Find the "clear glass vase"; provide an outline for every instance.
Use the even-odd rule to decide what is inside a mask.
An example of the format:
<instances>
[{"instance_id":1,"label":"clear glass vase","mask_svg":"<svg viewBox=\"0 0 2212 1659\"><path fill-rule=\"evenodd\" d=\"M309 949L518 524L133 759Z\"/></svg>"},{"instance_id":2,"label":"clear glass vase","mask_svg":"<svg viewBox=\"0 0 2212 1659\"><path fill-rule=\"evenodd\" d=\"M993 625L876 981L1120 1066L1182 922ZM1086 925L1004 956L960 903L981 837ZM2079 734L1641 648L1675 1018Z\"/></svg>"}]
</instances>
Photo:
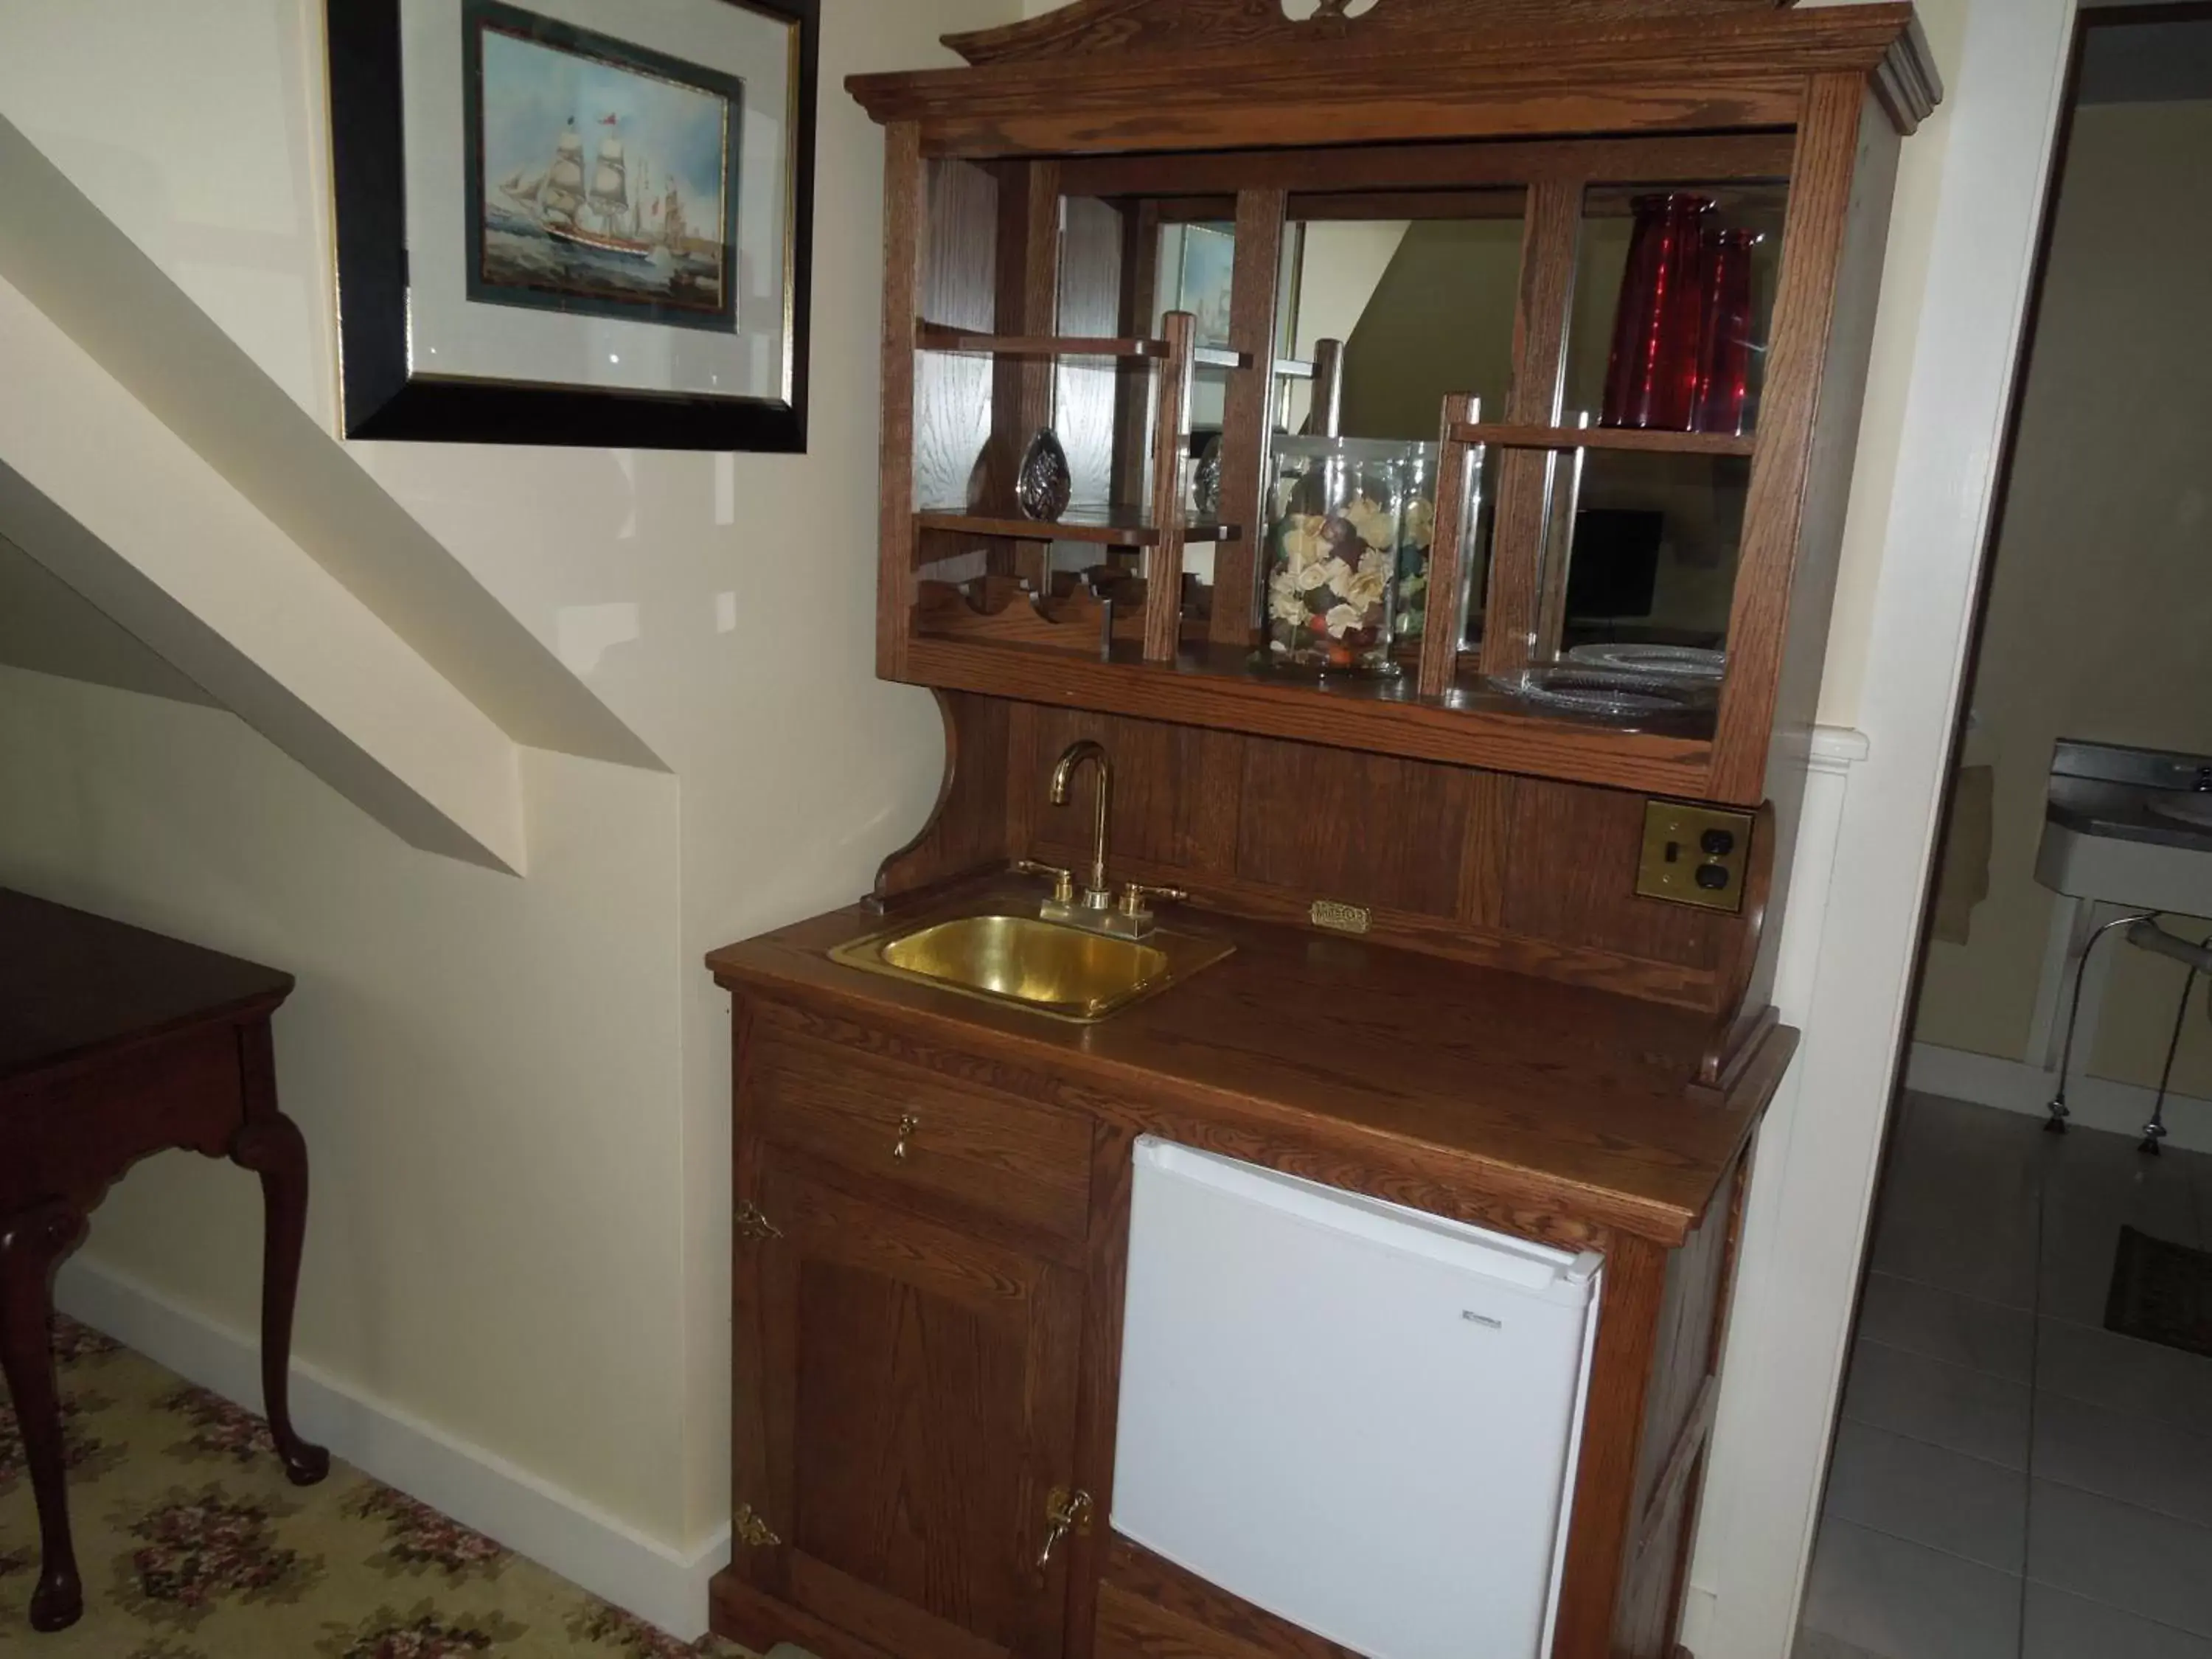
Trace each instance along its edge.
<instances>
[{"instance_id":1,"label":"clear glass vase","mask_svg":"<svg viewBox=\"0 0 2212 1659\"><path fill-rule=\"evenodd\" d=\"M1399 672L1391 652L1405 526L1409 453L1422 447L1396 442L1279 436L1273 441L1267 551L1266 655L1270 665L1288 671L1388 678Z\"/></svg>"},{"instance_id":2,"label":"clear glass vase","mask_svg":"<svg viewBox=\"0 0 2212 1659\"><path fill-rule=\"evenodd\" d=\"M1397 594L1392 627L1401 661L1419 652L1426 623L1431 555L1437 531L1435 507L1440 451L1435 443L1413 443L1403 447L1401 529L1396 562ZM1464 596L1459 609L1465 615Z\"/></svg>"}]
</instances>

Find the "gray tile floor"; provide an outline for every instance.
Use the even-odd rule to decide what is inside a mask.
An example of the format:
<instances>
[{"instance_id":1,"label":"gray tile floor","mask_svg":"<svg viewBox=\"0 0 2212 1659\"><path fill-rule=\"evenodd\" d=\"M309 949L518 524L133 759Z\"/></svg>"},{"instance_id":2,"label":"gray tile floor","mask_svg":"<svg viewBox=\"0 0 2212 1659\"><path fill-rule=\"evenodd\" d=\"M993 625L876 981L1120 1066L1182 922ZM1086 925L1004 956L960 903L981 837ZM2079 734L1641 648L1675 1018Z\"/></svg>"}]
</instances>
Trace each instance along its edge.
<instances>
[{"instance_id":1,"label":"gray tile floor","mask_svg":"<svg viewBox=\"0 0 2212 1659\"><path fill-rule=\"evenodd\" d=\"M2101 1323L2120 1226L2212 1249L2212 1157L2177 1152L2143 1159L2132 1139L2086 1130L2050 1138L2035 1119L1934 1097L1909 1096L1900 1103L1796 1659L2212 1659L2212 1359L2108 1334Z\"/></svg>"}]
</instances>

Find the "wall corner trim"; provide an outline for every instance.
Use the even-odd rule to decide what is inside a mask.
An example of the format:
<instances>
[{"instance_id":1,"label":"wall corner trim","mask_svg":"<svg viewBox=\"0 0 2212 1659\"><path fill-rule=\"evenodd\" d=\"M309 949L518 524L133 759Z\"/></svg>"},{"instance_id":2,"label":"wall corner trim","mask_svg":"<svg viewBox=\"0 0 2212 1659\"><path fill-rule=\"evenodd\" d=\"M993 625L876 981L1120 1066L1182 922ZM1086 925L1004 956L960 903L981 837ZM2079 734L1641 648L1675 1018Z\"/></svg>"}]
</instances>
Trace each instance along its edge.
<instances>
[{"instance_id":1,"label":"wall corner trim","mask_svg":"<svg viewBox=\"0 0 2212 1659\"><path fill-rule=\"evenodd\" d=\"M1808 750L1809 762L1814 769L1845 775L1853 767L1869 760L1873 744L1867 734L1852 727L1823 725L1814 728Z\"/></svg>"}]
</instances>

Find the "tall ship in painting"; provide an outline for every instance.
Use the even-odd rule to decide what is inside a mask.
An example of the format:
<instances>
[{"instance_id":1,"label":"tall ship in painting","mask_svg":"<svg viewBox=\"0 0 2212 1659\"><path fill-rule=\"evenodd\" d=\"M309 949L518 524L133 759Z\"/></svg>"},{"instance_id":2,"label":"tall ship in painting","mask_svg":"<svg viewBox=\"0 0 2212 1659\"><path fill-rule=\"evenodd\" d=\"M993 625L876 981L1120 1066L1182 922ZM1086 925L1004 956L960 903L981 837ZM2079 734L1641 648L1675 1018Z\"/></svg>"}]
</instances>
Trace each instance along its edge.
<instances>
[{"instance_id":1,"label":"tall ship in painting","mask_svg":"<svg viewBox=\"0 0 2212 1659\"><path fill-rule=\"evenodd\" d=\"M545 233L556 240L624 258L649 260L659 248L681 257L686 228L681 202L672 179L662 200L653 199L648 162L639 157L637 185L633 191L617 117L608 115L599 124L607 129L590 164L587 186L586 144L572 118L557 141L553 160L544 172L529 176L520 168L501 184L502 194L532 213Z\"/></svg>"}]
</instances>

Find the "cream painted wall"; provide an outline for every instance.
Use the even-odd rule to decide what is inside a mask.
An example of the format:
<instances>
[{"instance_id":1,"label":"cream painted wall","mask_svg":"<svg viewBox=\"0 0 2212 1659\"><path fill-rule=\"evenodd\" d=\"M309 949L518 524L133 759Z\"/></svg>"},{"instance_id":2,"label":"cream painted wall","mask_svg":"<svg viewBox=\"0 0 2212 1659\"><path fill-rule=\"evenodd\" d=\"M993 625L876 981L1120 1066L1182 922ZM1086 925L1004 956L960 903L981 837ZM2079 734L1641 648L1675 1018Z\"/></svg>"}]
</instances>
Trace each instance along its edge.
<instances>
[{"instance_id":1,"label":"cream painted wall","mask_svg":"<svg viewBox=\"0 0 2212 1659\"><path fill-rule=\"evenodd\" d=\"M2008 502L1991 576L1987 624L1971 700L1979 720L1975 746L1996 769L1996 798L1990 897L1974 911L1969 945L1932 944L1915 1036L1921 1042L2016 1060L2027 1048L2055 900L2033 880L2052 743L2065 736L2201 753L2212 751L2212 509L2205 474L2212 444L2212 288L2211 101L2087 106L2077 113L2025 397ZM2155 1087L2185 969L2137 951L2118 951L2092 1073ZM2197 1011L2188 1020L2175 1082L2183 1093L2212 1095L2212 1024Z\"/></svg>"},{"instance_id":2,"label":"cream painted wall","mask_svg":"<svg viewBox=\"0 0 2212 1659\"><path fill-rule=\"evenodd\" d=\"M850 898L929 810L941 766L941 733L928 696L872 678L873 497L879 307L881 137L841 88L847 72L945 62L938 33L1011 20L1014 0L824 0L811 454L799 458L358 444L352 451L386 489L671 765L668 777L524 751L531 874L522 881L409 851L222 714L8 669L0 678L0 880L290 966L301 983L277 1028L281 1089L311 1140L316 1176L298 1351L322 1372L493 1455L674 1551L699 1546L727 1514L728 1006L699 966L710 947ZM0 2L0 108L308 411L330 426L334 405L319 0ZM138 1170L100 1209L88 1255L234 1328L251 1328L257 1297L258 1212L234 1170L172 1158Z\"/></svg>"},{"instance_id":3,"label":"cream painted wall","mask_svg":"<svg viewBox=\"0 0 2212 1659\"><path fill-rule=\"evenodd\" d=\"M678 947L678 787L673 778L525 750L534 867L523 880L410 849L228 714L8 668L0 682L0 880L287 967L301 983L276 1024L280 1094L310 1143L313 1192L296 1345L301 1358L672 1542L680 1524L682 1278L678 1269L682 969ZM246 1173L192 1158L152 1159L116 1188L95 1214L87 1255L236 1328L253 1329L260 1247L258 1192Z\"/></svg>"}]
</instances>

